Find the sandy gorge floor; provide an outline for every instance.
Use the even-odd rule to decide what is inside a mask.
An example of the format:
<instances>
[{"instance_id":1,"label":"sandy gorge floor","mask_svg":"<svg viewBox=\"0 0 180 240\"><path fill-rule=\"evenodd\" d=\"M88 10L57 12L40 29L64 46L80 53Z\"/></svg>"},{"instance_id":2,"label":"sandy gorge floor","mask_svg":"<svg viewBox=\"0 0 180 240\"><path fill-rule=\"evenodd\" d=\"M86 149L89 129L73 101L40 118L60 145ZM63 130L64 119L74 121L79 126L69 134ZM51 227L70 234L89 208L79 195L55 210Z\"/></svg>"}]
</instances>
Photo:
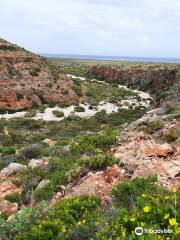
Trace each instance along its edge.
<instances>
[{"instance_id":1,"label":"sandy gorge floor","mask_svg":"<svg viewBox=\"0 0 180 240\"><path fill-rule=\"evenodd\" d=\"M121 101L117 103L113 103L103 100L105 101L100 101L98 105L92 109L91 109L89 104L87 103L80 103L79 106L83 107L85 111L79 112L75 111L76 106L72 105L68 107L63 108L56 106L58 107L53 107L51 108L49 107L45 109L44 113L42 113L38 112L35 117L31 118L35 120L54 121L61 121L65 118L71 116L78 116L82 118L86 118L94 116L97 113L103 110L108 114L110 114L114 112L118 112L119 109L128 109L130 106L134 108L137 107L143 107L147 108L151 105L150 104L152 98L149 93L143 92L136 90L132 90L126 87L127 86L118 85L119 88L125 88L123 89L134 91L132 92L137 93L141 100L139 101L135 98L131 96L127 99ZM18 112L10 114L8 113L4 114L0 114L0 119L4 118L8 120L9 119L17 117L24 117L26 113L28 112L24 111L22 112ZM86 78L82 77L77 77L73 75L66 75L69 77L73 79L78 79L82 81L86 81ZM63 117L56 117L53 113L53 111L57 111L65 113ZM106 85L110 85L108 83L96 80L97 79L93 79L89 81L96 82Z\"/></svg>"}]
</instances>

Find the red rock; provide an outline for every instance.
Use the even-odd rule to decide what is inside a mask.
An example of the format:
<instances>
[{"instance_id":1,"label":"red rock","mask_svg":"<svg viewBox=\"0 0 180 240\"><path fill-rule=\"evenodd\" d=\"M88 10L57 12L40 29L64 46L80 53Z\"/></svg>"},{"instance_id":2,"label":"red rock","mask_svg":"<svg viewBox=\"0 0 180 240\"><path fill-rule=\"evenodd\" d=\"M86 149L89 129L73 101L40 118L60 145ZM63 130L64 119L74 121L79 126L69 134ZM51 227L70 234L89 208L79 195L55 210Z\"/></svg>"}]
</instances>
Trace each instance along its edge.
<instances>
[{"instance_id":1,"label":"red rock","mask_svg":"<svg viewBox=\"0 0 180 240\"><path fill-rule=\"evenodd\" d=\"M0 212L4 213L8 216L10 216L14 214L18 211L18 204L16 203L11 203L5 200L3 200L0 204Z\"/></svg>"},{"instance_id":2,"label":"red rock","mask_svg":"<svg viewBox=\"0 0 180 240\"><path fill-rule=\"evenodd\" d=\"M72 90L74 83L63 74L59 74L59 77L54 75L52 71L56 72L58 69L56 66L49 62L44 58L27 51L4 40L0 39L0 45L10 46L13 48L7 51L0 49L0 108L6 110L16 110L26 108L30 108L34 104L38 105L38 106L42 105L44 101L47 102L57 103L58 102L70 100L74 100L78 99L78 97L74 90ZM63 94L63 90L67 90L67 94ZM51 65L51 70L49 66L49 65Z\"/></svg>"}]
</instances>

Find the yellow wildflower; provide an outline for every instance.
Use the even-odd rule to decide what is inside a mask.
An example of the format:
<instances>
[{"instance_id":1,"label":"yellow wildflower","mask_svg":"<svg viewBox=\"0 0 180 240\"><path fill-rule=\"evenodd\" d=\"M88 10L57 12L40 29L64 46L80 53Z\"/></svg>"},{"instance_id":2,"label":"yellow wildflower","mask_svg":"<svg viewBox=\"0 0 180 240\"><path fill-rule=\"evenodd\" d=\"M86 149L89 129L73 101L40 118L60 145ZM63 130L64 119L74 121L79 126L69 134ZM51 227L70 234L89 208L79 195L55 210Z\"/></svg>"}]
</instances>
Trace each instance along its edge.
<instances>
[{"instance_id":1,"label":"yellow wildflower","mask_svg":"<svg viewBox=\"0 0 180 240\"><path fill-rule=\"evenodd\" d=\"M168 219L169 217L169 213L164 215L164 219Z\"/></svg>"},{"instance_id":2,"label":"yellow wildflower","mask_svg":"<svg viewBox=\"0 0 180 240\"><path fill-rule=\"evenodd\" d=\"M144 198L148 196L146 194L142 194L142 198L143 196Z\"/></svg>"},{"instance_id":3,"label":"yellow wildflower","mask_svg":"<svg viewBox=\"0 0 180 240\"><path fill-rule=\"evenodd\" d=\"M176 191L176 188L173 188L172 191L174 193L176 193L177 189Z\"/></svg>"},{"instance_id":4,"label":"yellow wildflower","mask_svg":"<svg viewBox=\"0 0 180 240\"><path fill-rule=\"evenodd\" d=\"M81 225L82 223L83 222L79 221L78 220L77 225Z\"/></svg>"},{"instance_id":5,"label":"yellow wildflower","mask_svg":"<svg viewBox=\"0 0 180 240\"><path fill-rule=\"evenodd\" d=\"M125 237L126 235L126 229L124 227L122 230L122 236Z\"/></svg>"},{"instance_id":6,"label":"yellow wildflower","mask_svg":"<svg viewBox=\"0 0 180 240\"><path fill-rule=\"evenodd\" d=\"M84 224L86 221L87 220L83 220L82 223Z\"/></svg>"},{"instance_id":7,"label":"yellow wildflower","mask_svg":"<svg viewBox=\"0 0 180 240\"><path fill-rule=\"evenodd\" d=\"M149 206L145 206L143 209L143 210L145 213L149 213L150 211L150 207Z\"/></svg>"},{"instance_id":8,"label":"yellow wildflower","mask_svg":"<svg viewBox=\"0 0 180 240\"><path fill-rule=\"evenodd\" d=\"M175 226L177 223L175 218L171 218L170 220L169 218L169 223L171 226Z\"/></svg>"},{"instance_id":9,"label":"yellow wildflower","mask_svg":"<svg viewBox=\"0 0 180 240\"><path fill-rule=\"evenodd\" d=\"M62 228L62 232L65 233L66 231L66 227L64 225Z\"/></svg>"},{"instance_id":10,"label":"yellow wildflower","mask_svg":"<svg viewBox=\"0 0 180 240\"><path fill-rule=\"evenodd\" d=\"M136 219L137 218L131 217L130 220L132 222L134 222Z\"/></svg>"}]
</instances>

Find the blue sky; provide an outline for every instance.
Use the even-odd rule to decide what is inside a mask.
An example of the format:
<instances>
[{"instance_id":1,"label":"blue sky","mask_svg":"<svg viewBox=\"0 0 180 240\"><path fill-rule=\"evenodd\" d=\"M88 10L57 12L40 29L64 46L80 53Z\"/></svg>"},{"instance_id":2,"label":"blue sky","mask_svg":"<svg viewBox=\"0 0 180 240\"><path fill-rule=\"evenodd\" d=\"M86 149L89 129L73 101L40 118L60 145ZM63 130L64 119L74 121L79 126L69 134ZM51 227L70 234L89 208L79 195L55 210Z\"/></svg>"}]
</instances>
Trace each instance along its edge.
<instances>
[{"instance_id":1,"label":"blue sky","mask_svg":"<svg viewBox=\"0 0 180 240\"><path fill-rule=\"evenodd\" d=\"M4 38L10 41L18 44L34 52L45 53L86 54L97 55L132 56L161 57L180 57L180 0L0 0L0 37Z\"/></svg>"}]
</instances>

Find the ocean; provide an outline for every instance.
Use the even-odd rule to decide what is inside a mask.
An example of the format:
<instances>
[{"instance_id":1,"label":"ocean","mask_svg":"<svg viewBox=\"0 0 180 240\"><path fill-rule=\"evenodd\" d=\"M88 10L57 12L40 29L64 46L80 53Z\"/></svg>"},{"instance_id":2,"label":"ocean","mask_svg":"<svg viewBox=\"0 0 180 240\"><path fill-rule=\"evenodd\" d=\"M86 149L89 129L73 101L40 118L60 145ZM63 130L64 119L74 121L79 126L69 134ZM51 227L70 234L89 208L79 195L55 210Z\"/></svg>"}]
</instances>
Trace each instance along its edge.
<instances>
[{"instance_id":1,"label":"ocean","mask_svg":"<svg viewBox=\"0 0 180 240\"><path fill-rule=\"evenodd\" d=\"M123 61L138 62L147 62L172 63L180 63L180 58L170 58L152 57L135 57L117 56L105 56L87 55L79 55L61 54L40 54L40 55L48 58L52 58L69 59L86 60L112 61L120 61L125 62Z\"/></svg>"}]
</instances>

